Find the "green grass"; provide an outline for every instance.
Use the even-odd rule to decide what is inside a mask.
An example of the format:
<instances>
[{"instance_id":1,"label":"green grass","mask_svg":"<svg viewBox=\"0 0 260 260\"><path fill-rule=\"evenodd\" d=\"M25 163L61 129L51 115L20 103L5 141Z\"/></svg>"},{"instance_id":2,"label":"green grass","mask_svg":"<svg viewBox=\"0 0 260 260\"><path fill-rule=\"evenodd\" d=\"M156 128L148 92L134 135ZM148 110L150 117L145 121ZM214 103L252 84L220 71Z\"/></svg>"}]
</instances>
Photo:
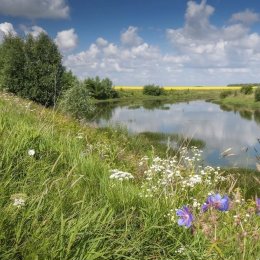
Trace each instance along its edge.
<instances>
[{"instance_id":1,"label":"green grass","mask_svg":"<svg viewBox=\"0 0 260 260\"><path fill-rule=\"evenodd\" d=\"M248 188L244 185L237 189L236 175L225 172L227 178L222 182L215 181L221 172L204 169L212 180L207 186L204 181L192 187L185 187L177 175L167 185L163 183L167 171L180 172L184 179L188 180L201 171L199 167L200 161L190 159L183 153L176 162L165 152L164 160L157 159L158 152L146 137L129 135L124 129L99 129L77 122L70 118L23 100L1 93L0 102L0 147L1 151L0 186L0 260L43 260L50 259L75 260L110 259L148 260L161 259L192 260L203 259L255 260L260 257L259 229L260 219L254 212L254 202L250 200L240 203L234 202L228 214L213 210L201 215L199 208L193 208L195 219L193 232L177 225L174 210L188 204L192 207L194 198L203 203L210 191L228 194L233 201L244 195ZM134 174L134 181L125 181L111 180L109 170L116 168ZM15 198L25 199L25 205L20 207L13 205ZM234 222L234 215L240 215L243 221L237 226ZM35 156L28 156L28 149L35 149ZM153 175L151 179L144 177L149 173ZM194 150L194 158L198 158L197 152ZM148 159L140 159L145 155ZM204 231L208 225L208 233ZM245 217L249 211L250 217Z\"/></svg>"},{"instance_id":2,"label":"green grass","mask_svg":"<svg viewBox=\"0 0 260 260\"><path fill-rule=\"evenodd\" d=\"M218 98L213 101L216 102L216 103L228 106L231 106L235 108L245 109L249 109L253 110L260 109L260 102L256 102L254 98L254 94L246 95L239 93L235 94L237 95L232 95L225 98L221 99Z\"/></svg>"},{"instance_id":3,"label":"green grass","mask_svg":"<svg viewBox=\"0 0 260 260\"><path fill-rule=\"evenodd\" d=\"M119 98L108 100L103 100L95 101L99 103L111 101L113 102L116 101L125 102L125 104L130 104L134 101L135 105L138 105L138 102L141 103L146 100L160 100L166 102L181 102L194 100L199 99L204 99L208 100L217 99L222 91L220 90L201 90L203 91L195 90L169 90L164 92L166 93L160 96L153 96L145 95L139 90L118 90L119 96Z\"/></svg>"}]
</instances>

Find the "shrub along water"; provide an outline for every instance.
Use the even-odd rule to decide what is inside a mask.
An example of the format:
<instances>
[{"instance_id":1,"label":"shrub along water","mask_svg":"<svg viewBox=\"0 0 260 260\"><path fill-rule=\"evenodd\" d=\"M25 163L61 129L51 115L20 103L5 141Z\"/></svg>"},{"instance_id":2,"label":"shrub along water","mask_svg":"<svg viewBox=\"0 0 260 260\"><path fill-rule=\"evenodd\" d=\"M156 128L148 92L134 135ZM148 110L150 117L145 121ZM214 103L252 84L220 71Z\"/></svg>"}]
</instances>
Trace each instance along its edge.
<instances>
[{"instance_id":1,"label":"shrub along water","mask_svg":"<svg viewBox=\"0 0 260 260\"><path fill-rule=\"evenodd\" d=\"M145 85L143 89L143 93L144 95L159 96L164 94L164 92L163 88L162 88L159 86L157 86L153 84L154 85Z\"/></svg>"},{"instance_id":2,"label":"shrub along water","mask_svg":"<svg viewBox=\"0 0 260 260\"><path fill-rule=\"evenodd\" d=\"M220 98L223 99L231 95L232 95L232 91L228 90L226 90L220 93Z\"/></svg>"},{"instance_id":3,"label":"shrub along water","mask_svg":"<svg viewBox=\"0 0 260 260\"><path fill-rule=\"evenodd\" d=\"M260 87L258 87L257 89L256 87L255 94L255 100L256 102L260 101Z\"/></svg>"},{"instance_id":4,"label":"shrub along water","mask_svg":"<svg viewBox=\"0 0 260 260\"><path fill-rule=\"evenodd\" d=\"M240 90L240 92L246 95L249 95L253 93L253 86L251 85L244 85L246 86L242 86Z\"/></svg>"},{"instance_id":5,"label":"shrub along water","mask_svg":"<svg viewBox=\"0 0 260 260\"><path fill-rule=\"evenodd\" d=\"M118 93L113 88L113 84L111 80L107 78L101 80L99 77L95 77L97 78L89 78L85 79L83 84L84 84L87 89L88 89L90 96L96 99L105 99L114 98L118 97Z\"/></svg>"},{"instance_id":6,"label":"shrub along water","mask_svg":"<svg viewBox=\"0 0 260 260\"><path fill-rule=\"evenodd\" d=\"M59 104L59 108L64 112L69 114L78 119L85 119L90 118L93 116L95 109L93 99L90 95L89 89L82 83L78 82L75 83L75 84L66 91L65 92L62 97Z\"/></svg>"}]
</instances>

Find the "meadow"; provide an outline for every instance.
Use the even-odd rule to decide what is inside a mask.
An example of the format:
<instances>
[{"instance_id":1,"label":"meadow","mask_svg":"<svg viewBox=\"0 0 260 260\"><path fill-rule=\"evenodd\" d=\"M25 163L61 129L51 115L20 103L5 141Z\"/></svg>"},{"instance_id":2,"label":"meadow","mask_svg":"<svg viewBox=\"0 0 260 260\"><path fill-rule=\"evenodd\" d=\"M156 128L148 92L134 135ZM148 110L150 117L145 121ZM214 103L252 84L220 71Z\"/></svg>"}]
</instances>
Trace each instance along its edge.
<instances>
[{"instance_id":1,"label":"meadow","mask_svg":"<svg viewBox=\"0 0 260 260\"><path fill-rule=\"evenodd\" d=\"M174 90L178 91L179 89L180 91L187 90L219 90L240 90L241 87L239 86L228 86L230 87L224 86L163 86L163 89L166 90ZM143 90L143 86L115 86L114 89L117 90Z\"/></svg>"},{"instance_id":2,"label":"meadow","mask_svg":"<svg viewBox=\"0 0 260 260\"><path fill-rule=\"evenodd\" d=\"M258 175L240 174L233 170L225 170L204 165L201 159L201 149L181 147L175 154L169 153L166 146L164 152L151 144L145 136L130 136L125 129L96 128L83 121L79 122L54 110L50 110L23 99L2 93L0 97L1 168L0 205L1 214L0 225L0 260L67 259L79 260L102 259L175 259L179 260L188 259L196 260L201 259L255 260L260 258L260 212L259 189L260 179ZM255 184L253 191L251 183Z\"/></svg>"}]
</instances>

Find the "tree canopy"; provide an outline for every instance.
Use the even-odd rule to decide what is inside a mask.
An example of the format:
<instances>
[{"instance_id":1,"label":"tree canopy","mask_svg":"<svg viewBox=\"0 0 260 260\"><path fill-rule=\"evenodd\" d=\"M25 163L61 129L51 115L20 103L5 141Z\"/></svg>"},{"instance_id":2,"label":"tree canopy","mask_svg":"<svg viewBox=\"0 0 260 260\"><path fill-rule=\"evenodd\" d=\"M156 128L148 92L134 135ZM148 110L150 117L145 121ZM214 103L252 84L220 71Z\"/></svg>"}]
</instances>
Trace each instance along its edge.
<instances>
[{"instance_id":1,"label":"tree canopy","mask_svg":"<svg viewBox=\"0 0 260 260\"><path fill-rule=\"evenodd\" d=\"M65 68L62 65L62 57L56 45L50 37L46 33L42 33L37 37L35 38L29 34L25 40L17 36L9 35L5 37L0 49L1 57L0 64L0 82L2 89L6 89L8 91L42 104L46 106L53 106L61 93L62 89L62 80Z\"/></svg>"}]
</instances>

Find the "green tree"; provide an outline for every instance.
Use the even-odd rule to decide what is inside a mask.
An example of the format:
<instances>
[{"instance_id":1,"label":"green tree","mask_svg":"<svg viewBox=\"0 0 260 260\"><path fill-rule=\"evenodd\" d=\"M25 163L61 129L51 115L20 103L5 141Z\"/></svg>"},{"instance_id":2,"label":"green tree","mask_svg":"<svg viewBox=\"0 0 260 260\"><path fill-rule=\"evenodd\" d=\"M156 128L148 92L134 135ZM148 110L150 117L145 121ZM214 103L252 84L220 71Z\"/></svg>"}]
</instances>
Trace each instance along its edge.
<instances>
[{"instance_id":1,"label":"green tree","mask_svg":"<svg viewBox=\"0 0 260 260\"><path fill-rule=\"evenodd\" d=\"M79 81L75 75L73 74L71 70L67 71L65 68L61 79L61 83L62 93L64 92L75 85L75 84L79 83Z\"/></svg>"},{"instance_id":2,"label":"green tree","mask_svg":"<svg viewBox=\"0 0 260 260\"><path fill-rule=\"evenodd\" d=\"M159 87L160 86L157 86L153 84L151 85L145 85L143 89L143 93L144 95L159 96L164 94L164 89Z\"/></svg>"},{"instance_id":3,"label":"green tree","mask_svg":"<svg viewBox=\"0 0 260 260\"><path fill-rule=\"evenodd\" d=\"M41 33L37 38L33 38L30 34L25 40L19 37L9 35L5 37L0 49L0 86L8 91L42 104L46 106L53 106L62 92L62 79L64 71L64 67L62 65L62 57L55 43L45 33Z\"/></svg>"},{"instance_id":4,"label":"green tree","mask_svg":"<svg viewBox=\"0 0 260 260\"><path fill-rule=\"evenodd\" d=\"M25 96L36 102L40 103L46 106L53 106L57 100L61 93L62 89L62 77L64 72L64 68L62 65L62 57L55 43L45 33L41 33L35 40L30 36L27 38L25 46L26 59L25 70L27 76L25 82L25 88L23 92Z\"/></svg>"},{"instance_id":5,"label":"green tree","mask_svg":"<svg viewBox=\"0 0 260 260\"><path fill-rule=\"evenodd\" d=\"M1 87L12 93L17 94L21 93L24 86L24 66L25 62L24 47L24 42L21 38L11 35L6 35L1 46L0 71L1 69Z\"/></svg>"},{"instance_id":6,"label":"green tree","mask_svg":"<svg viewBox=\"0 0 260 260\"><path fill-rule=\"evenodd\" d=\"M240 90L240 92L246 95L249 95L253 93L253 86L251 85L243 85Z\"/></svg>"},{"instance_id":7,"label":"green tree","mask_svg":"<svg viewBox=\"0 0 260 260\"><path fill-rule=\"evenodd\" d=\"M30 33L25 40L24 49L24 53L26 61L24 65L24 88L22 89L21 96L24 97L31 99L31 90L36 87L38 86L38 77L36 72L35 74L35 68L37 67L37 63L36 48L35 49L36 41L35 39Z\"/></svg>"},{"instance_id":8,"label":"green tree","mask_svg":"<svg viewBox=\"0 0 260 260\"><path fill-rule=\"evenodd\" d=\"M3 70L4 64L3 57L4 53L3 51L3 47L4 46L0 45L0 89L3 89Z\"/></svg>"},{"instance_id":9,"label":"green tree","mask_svg":"<svg viewBox=\"0 0 260 260\"><path fill-rule=\"evenodd\" d=\"M68 113L75 117L79 119L92 117L95 109L95 107L91 97L89 93L89 91L83 83L76 83L64 93L60 101L59 106L62 111L66 113Z\"/></svg>"},{"instance_id":10,"label":"green tree","mask_svg":"<svg viewBox=\"0 0 260 260\"><path fill-rule=\"evenodd\" d=\"M118 97L118 93L113 89L113 85L112 81L108 78L107 78L100 80L99 76L95 78L89 78L85 80L84 79L84 84L89 91L90 94L93 98L98 99L105 99Z\"/></svg>"},{"instance_id":11,"label":"green tree","mask_svg":"<svg viewBox=\"0 0 260 260\"><path fill-rule=\"evenodd\" d=\"M260 87L259 87L257 88L256 89L254 95L255 93L255 100L256 102L260 101Z\"/></svg>"}]
</instances>

